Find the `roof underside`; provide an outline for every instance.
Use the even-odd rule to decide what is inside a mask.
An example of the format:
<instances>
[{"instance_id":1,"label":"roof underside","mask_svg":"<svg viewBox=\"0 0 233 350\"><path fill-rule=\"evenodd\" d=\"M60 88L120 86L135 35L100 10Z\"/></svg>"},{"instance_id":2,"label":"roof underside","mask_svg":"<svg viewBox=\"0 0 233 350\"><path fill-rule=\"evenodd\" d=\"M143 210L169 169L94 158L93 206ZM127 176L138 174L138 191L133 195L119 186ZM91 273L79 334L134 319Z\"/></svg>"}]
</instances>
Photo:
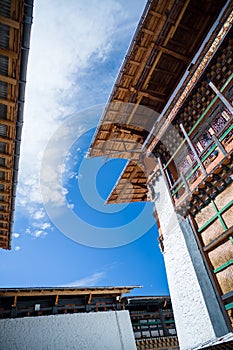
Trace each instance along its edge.
<instances>
[{"instance_id":1,"label":"roof underside","mask_svg":"<svg viewBox=\"0 0 233 350\"><path fill-rule=\"evenodd\" d=\"M141 159L139 158L138 162L132 161L132 160L128 162L113 190L108 198L106 202L110 204L129 203L127 202L151 201L151 198L148 192L147 185L147 178L152 170L156 169L157 165L153 156L145 159Z\"/></svg>"},{"instance_id":2,"label":"roof underside","mask_svg":"<svg viewBox=\"0 0 233 350\"><path fill-rule=\"evenodd\" d=\"M179 122L184 125L185 129L189 132L197 122L199 118L209 106L214 98L215 94L208 85L207 79L211 80L219 89L226 83L224 94L231 102L233 99L233 88L232 84L226 84L232 79L233 63L232 51L233 39L233 29L231 28L221 45L218 52L214 57L204 73L198 83L187 97L185 102L178 112L172 123L167 126L166 131L163 135L161 140L158 141L155 147L155 151L162 159L168 159L175 153L184 137L180 131ZM134 162L130 161L131 166L125 170L108 199L108 203L118 203L151 200L147 191L135 191L134 184L139 182L144 189L147 184L147 179L151 169L156 170L156 159L152 152L149 158L142 155L139 157L140 165L140 169L144 174L140 173L137 169L138 165L132 166ZM208 131L209 127L216 117L224 111L224 106L217 100L209 110L208 121L200 124L197 131L192 134L192 141L197 142L201 135ZM187 155L187 149L185 148L175 155L175 161L177 165L182 164L183 160ZM165 123L161 120L158 130L164 127ZM179 92L177 95L180 96Z\"/></svg>"},{"instance_id":3,"label":"roof underside","mask_svg":"<svg viewBox=\"0 0 233 350\"><path fill-rule=\"evenodd\" d=\"M27 61L31 26L32 6L33 0L2 0L0 7L0 248L10 249L11 245L11 233L13 222L13 215L15 204L15 200L17 179L19 156L22 124L23 120L23 111Z\"/></svg>"},{"instance_id":4,"label":"roof underside","mask_svg":"<svg viewBox=\"0 0 233 350\"><path fill-rule=\"evenodd\" d=\"M159 119L161 112L168 108L167 103L180 81L186 70L190 67L190 76L194 69L191 64L194 57L214 22L217 18L226 1L163 1L154 0L148 3L125 59L99 126L89 149L89 156L121 157L131 159L108 200L109 203L121 203L127 201L144 201L149 199L146 187L149 172L141 160L142 146L147 138L153 126ZM139 182L141 188L137 187Z\"/></svg>"},{"instance_id":5,"label":"roof underside","mask_svg":"<svg viewBox=\"0 0 233 350\"><path fill-rule=\"evenodd\" d=\"M116 186L112 192L107 202L107 203L111 204L118 203L137 202L139 200L145 201L149 200L147 192L148 192L146 184L147 179L142 168L140 168L134 161L129 161L125 169Z\"/></svg>"},{"instance_id":6,"label":"roof underside","mask_svg":"<svg viewBox=\"0 0 233 350\"><path fill-rule=\"evenodd\" d=\"M126 142L133 141L140 144L145 140L155 121L163 109L202 42L211 26L216 19L225 1L209 0L198 1L193 0L181 1L159 1L151 1L142 18L118 77L102 119L89 150L89 156L115 156L114 151L124 151L123 144L120 149L118 139ZM147 110L142 107L136 108L139 104L153 110L147 115ZM122 131L122 123L128 127L126 132ZM103 143L110 140L108 147ZM131 102L134 106L127 106Z\"/></svg>"},{"instance_id":7,"label":"roof underside","mask_svg":"<svg viewBox=\"0 0 233 350\"><path fill-rule=\"evenodd\" d=\"M113 287L108 286L104 287L49 287L41 288L43 287L35 288L0 288L0 298L15 296L19 297L20 296L27 297L47 295L80 295L99 294L116 294L129 293L132 289L141 287L139 286L121 286Z\"/></svg>"},{"instance_id":8,"label":"roof underside","mask_svg":"<svg viewBox=\"0 0 233 350\"><path fill-rule=\"evenodd\" d=\"M120 310L124 307L122 299L123 294L128 293L135 287L133 286L116 286L112 287L71 287L31 288L22 288L16 289L12 288L0 289L0 318L9 318L51 315L70 313L77 313L82 312Z\"/></svg>"}]
</instances>

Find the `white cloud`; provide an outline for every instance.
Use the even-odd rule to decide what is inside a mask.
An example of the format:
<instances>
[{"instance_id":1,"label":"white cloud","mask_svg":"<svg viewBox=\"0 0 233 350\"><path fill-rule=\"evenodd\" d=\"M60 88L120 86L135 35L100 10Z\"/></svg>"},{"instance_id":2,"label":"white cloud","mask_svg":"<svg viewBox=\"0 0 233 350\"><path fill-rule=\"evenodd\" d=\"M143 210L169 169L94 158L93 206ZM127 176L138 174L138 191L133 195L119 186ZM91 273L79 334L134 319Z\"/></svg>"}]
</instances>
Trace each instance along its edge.
<instances>
[{"instance_id":1,"label":"white cloud","mask_svg":"<svg viewBox=\"0 0 233 350\"><path fill-rule=\"evenodd\" d=\"M40 210L35 211L34 216L33 214L34 219L38 220L44 218L45 214L45 210L42 208L38 209Z\"/></svg>"},{"instance_id":2,"label":"white cloud","mask_svg":"<svg viewBox=\"0 0 233 350\"><path fill-rule=\"evenodd\" d=\"M21 237L20 236L20 234L18 233L14 233L13 232L12 237L17 238Z\"/></svg>"},{"instance_id":3,"label":"white cloud","mask_svg":"<svg viewBox=\"0 0 233 350\"><path fill-rule=\"evenodd\" d=\"M32 231L32 235L36 238L43 237L47 235L49 233L43 230L37 230L33 232Z\"/></svg>"},{"instance_id":4,"label":"white cloud","mask_svg":"<svg viewBox=\"0 0 233 350\"><path fill-rule=\"evenodd\" d=\"M83 174L79 173L79 174L74 177L78 180L81 180L83 178Z\"/></svg>"},{"instance_id":5,"label":"white cloud","mask_svg":"<svg viewBox=\"0 0 233 350\"><path fill-rule=\"evenodd\" d=\"M104 61L109 55L114 45L122 45L122 39L129 31L129 22L131 26L131 30L138 20L139 6L143 8L144 4L134 4L134 1L130 0L126 7L125 3L121 0L90 0L84 1L68 0L50 1L42 0L35 3L29 58L24 115L24 123L21 148L19 183L17 191L17 202L22 209L22 215L25 215L25 208L30 215L31 220L36 220L43 223L45 213L42 207L42 199L40 191L39 177L41 162L46 145L57 128L61 124L65 117L79 108L81 102L86 98L86 107L90 101L83 91L79 78L85 76L85 72L95 68L91 61ZM55 185L51 187L51 183L56 184L58 173L54 173L48 163L47 175L48 179L47 194L47 199L59 204L64 198ZM29 227L25 232L39 238L46 234L43 228L38 226L38 230L34 231ZM80 127L77 131L77 136L82 134L83 130L80 120ZM101 83L110 77L103 75L101 79ZM96 84L96 91L101 89L100 84ZM90 90L89 94L95 95L95 91ZM86 81L87 87L90 82ZM68 129L63 132L69 133ZM137 15L135 19L134 10Z\"/></svg>"},{"instance_id":6,"label":"white cloud","mask_svg":"<svg viewBox=\"0 0 233 350\"><path fill-rule=\"evenodd\" d=\"M68 189L64 187L62 189L62 194L65 195L69 193Z\"/></svg>"},{"instance_id":7,"label":"white cloud","mask_svg":"<svg viewBox=\"0 0 233 350\"><path fill-rule=\"evenodd\" d=\"M16 246L15 249L15 251L17 251L21 250L21 247L20 246Z\"/></svg>"},{"instance_id":8,"label":"white cloud","mask_svg":"<svg viewBox=\"0 0 233 350\"><path fill-rule=\"evenodd\" d=\"M34 222L33 221L32 225L27 228L25 232L35 238L39 238L42 237L42 238L48 235L51 230L53 230L53 229L50 223L38 220Z\"/></svg>"},{"instance_id":9,"label":"white cloud","mask_svg":"<svg viewBox=\"0 0 233 350\"><path fill-rule=\"evenodd\" d=\"M41 229L44 230L51 228L51 224L49 223L44 223L42 224L41 225Z\"/></svg>"},{"instance_id":10,"label":"white cloud","mask_svg":"<svg viewBox=\"0 0 233 350\"><path fill-rule=\"evenodd\" d=\"M31 229L29 228L28 227L25 231L26 234L31 234Z\"/></svg>"},{"instance_id":11,"label":"white cloud","mask_svg":"<svg viewBox=\"0 0 233 350\"><path fill-rule=\"evenodd\" d=\"M94 273L91 275L77 280L67 284L61 286L66 287L74 287L91 286L96 286L99 282L105 278L106 274L103 270L102 272L98 272Z\"/></svg>"},{"instance_id":12,"label":"white cloud","mask_svg":"<svg viewBox=\"0 0 233 350\"><path fill-rule=\"evenodd\" d=\"M65 115L69 114L76 106L71 107L67 98L72 99L73 95L78 93L79 87L76 81L77 77L90 65L90 58L94 55L102 59L108 54L112 36L118 24L118 19L125 16L120 4L112 0L104 1L91 0L82 2L74 0L69 0L69 5L64 1L40 1L35 4L28 69L28 76L25 111L25 122L23 131L22 152L28 156L22 158L21 179L28 188L35 187L37 180L32 174L38 174L38 167L46 144L56 128L61 122ZM35 195L30 192L29 197L36 201ZM69 24L64 26L64 19ZM32 171L35 166L37 172Z\"/></svg>"}]
</instances>

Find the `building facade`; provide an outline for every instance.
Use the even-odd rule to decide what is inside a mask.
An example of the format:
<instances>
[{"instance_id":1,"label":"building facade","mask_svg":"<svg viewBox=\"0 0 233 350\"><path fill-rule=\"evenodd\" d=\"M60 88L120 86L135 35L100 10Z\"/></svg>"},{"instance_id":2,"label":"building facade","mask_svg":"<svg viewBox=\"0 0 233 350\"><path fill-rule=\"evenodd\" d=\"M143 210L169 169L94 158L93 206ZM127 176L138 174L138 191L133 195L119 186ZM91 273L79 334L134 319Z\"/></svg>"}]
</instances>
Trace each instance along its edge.
<instances>
[{"instance_id":1,"label":"building facade","mask_svg":"<svg viewBox=\"0 0 233 350\"><path fill-rule=\"evenodd\" d=\"M232 112L233 87L232 40L233 7L232 1L153 1L148 2L109 99L108 104L90 147L89 156L121 157L130 159L108 199L108 203L117 203L143 201L153 201L155 205L154 215L158 226L159 240L165 263L178 336L181 349L195 348L232 332L233 292L233 208L232 159L233 137Z\"/></svg>"},{"instance_id":2,"label":"building facade","mask_svg":"<svg viewBox=\"0 0 233 350\"><path fill-rule=\"evenodd\" d=\"M39 350L43 349L54 350L74 349L113 350L125 349L130 350L136 350L132 327L128 311L124 309L124 305L122 301L122 294L129 293L133 287L118 287L68 288L56 287L58 288L42 288L0 289L0 346L1 350Z\"/></svg>"},{"instance_id":3,"label":"building facade","mask_svg":"<svg viewBox=\"0 0 233 350\"><path fill-rule=\"evenodd\" d=\"M151 296L143 297L138 296L134 297L126 297L122 299L125 304L125 308L129 311L133 329L136 345L138 350L151 349L161 349L178 350L179 346L178 341L175 324L171 302L170 297L166 296Z\"/></svg>"},{"instance_id":4,"label":"building facade","mask_svg":"<svg viewBox=\"0 0 233 350\"><path fill-rule=\"evenodd\" d=\"M98 350L117 349L164 349L175 350L179 349L170 297L166 296L154 297L128 297L127 295L134 287L119 287L61 288L42 288L0 289L0 346L1 350L26 349L46 349L57 350L66 348L83 349L92 348Z\"/></svg>"},{"instance_id":5,"label":"building facade","mask_svg":"<svg viewBox=\"0 0 233 350\"><path fill-rule=\"evenodd\" d=\"M14 219L15 202L18 173L20 150L21 135L23 122L23 116L26 78L27 66L33 10L33 0L1 0L0 3L0 248L7 249L11 249L11 236Z\"/></svg>"}]
</instances>

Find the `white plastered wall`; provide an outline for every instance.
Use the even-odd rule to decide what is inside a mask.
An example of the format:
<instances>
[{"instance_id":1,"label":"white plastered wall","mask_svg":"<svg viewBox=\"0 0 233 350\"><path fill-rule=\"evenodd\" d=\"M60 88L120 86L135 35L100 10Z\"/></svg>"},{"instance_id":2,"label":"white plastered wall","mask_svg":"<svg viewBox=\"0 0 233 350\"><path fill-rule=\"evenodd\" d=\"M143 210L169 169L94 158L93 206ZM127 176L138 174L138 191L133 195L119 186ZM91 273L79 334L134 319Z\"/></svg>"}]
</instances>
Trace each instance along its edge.
<instances>
[{"instance_id":1,"label":"white plastered wall","mask_svg":"<svg viewBox=\"0 0 233 350\"><path fill-rule=\"evenodd\" d=\"M216 326L219 321L219 330L221 335L226 334L228 330L224 319L202 260L201 254L196 244L192 231L188 232L189 236L185 239L190 239L192 246L192 250L191 254L196 260L196 269L200 269L201 284L197 276L190 253L176 215L164 180L161 175L154 185L157 199L155 205L160 222L161 228L163 234L164 252L164 257L168 281L178 336L181 350L190 349L206 342L219 336L213 326L213 319ZM210 310L207 309L206 302L203 295L203 290L206 298L212 299L210 304L213 304L213 314L210 318Z\"/></svg>"},{"instance_id":2,"label":"white plastered wall","mask_svg":"<svg viewBox=\"0 0 233 350\"><path fill-rule=\"evenodd\" d=\"M128 311L108 311L110 312L87 313L30 317L11 319L4 319L0 320L0 349L3 350L85 350L136 350L133 332Z\"/></svg>"}]
</instances>

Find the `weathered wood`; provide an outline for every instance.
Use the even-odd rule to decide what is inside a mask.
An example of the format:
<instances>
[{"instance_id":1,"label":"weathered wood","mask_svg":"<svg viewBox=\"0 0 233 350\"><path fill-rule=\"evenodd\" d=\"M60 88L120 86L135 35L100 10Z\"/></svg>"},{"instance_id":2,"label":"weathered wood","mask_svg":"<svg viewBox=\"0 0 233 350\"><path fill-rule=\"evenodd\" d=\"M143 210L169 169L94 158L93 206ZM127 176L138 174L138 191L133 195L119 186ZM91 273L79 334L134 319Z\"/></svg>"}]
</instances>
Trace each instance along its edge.
<instances>
[{"instance_id":1,"label":"weathered wood","mask_svg":"<svg viewBox=\"0 0 233 350\"><path fill-rule=\"evenodd\" d=\"M118 90L126 92L130 90L129 89L125 87L121 86L118 86Z\"/></svg>"},{"instance_id":2,"label":"weathered wood","mask_svg":"<svg viewBox=\"0 0 233 350\"><path fill-rule=\"evenodd\" d=\"M163 46L158 47L162 52L167 54L173 57L179 59L177 60L181 60L187 63L190 62L190 58L174 51L167 48Z\"/></svg>"},{"instance_id":3,"label":"weathered wood","mask_svg":"<svg viewBox=\"0 0 233 350\"><path fill-rule=\"evenodd\" d=\"M13 158L13 155L2 153L0 153L0 158L3 158L9 160Z\"/></svg>"},{"instance_id":4,"label":"weathered wood","mask_svg":"<svg viewBox=\"0 0 233 350\"><path fill-rule=\"evenodd\" d=\"M92 294L93 295L114 294L129 293L131 289L132 289L138 286L134 286L130 287L126 287L106 288L102 289L94 288L79 289L79 288L60 288L52 290L41 289L31 290L27 290L19 289L14 291L8 290L1 290L0 292L0 296L3 297L9 297L13 296L13 297L17 294L18 297L27 296L48 296L52 295L56 296L59 295L59 297L65 295L90 295L90 290Z\"/></svg>"},{"instance_id":5,"label":"weathered wood","mask_svg":"<svg viewBox=\"0 0 233 350\"><path fill-rule=\"evenodd\" d=\"M6 235L3 236L0 232L0 243L1 245L2 241L8 241L9 240L8 235L4 236ZM1 232L1 228L0 230Z\"/></svg>"},{"instance_id":6,"label":"weathered wood","mask_svg":"<svg viewBox=\"0 0 233 350\"><path fill-rule=\"evenodd\" d=\"M134 78L134 75L130 75L130 74L123 73L123 77L128 78Z\"/></svg>"},{"instance_id":7,"label":"weathered wood","mask_svg":"<svg viewBox=\"0 0 233 350\"><path fill-rule=\"evenodd\" d=\"M8 83L12 85L16 85L17 84L17 80L16 79L9 76L5 76L0 74L0 81Z\"/></svg>"},{"instance_id":8,"label":"weathered wood","mask_svg":"<svg viewBox=\"0 0 233 350\"><path fill-rule=\"evenodd\" d=\"M15 107L16 106L16 102L12 101L12 100L0 98L0 104L7 105L5 106Z\"/></svg>"},{"instance_id":9,"label":"weathered wood","mask_svg":"<svg viewBox=\"0 0 233 350\"><path fill-rule=\"evenodd\" d=\"M14 143L14 140L12 139L0 136L0 142L7 143L5 144L10 144Z\"/></svg>"},{"instance_id":10,"label":"weathered wood","mask_svg":"<svg viewBox=\"0 0 233 350\"><path fill-rule=\"evenodd\" d=\"M4 224L9 225L9 220L6 220L0 219L0 223ZM1 231L1 227L0 229Z\"/></svg>"},{"instance_id":11,"label":"weathered wood","mask_svg":"<svg viewBox=\"0 0 233 350\"><path fill-rule=\"evenodd\" d=\"M140 91L139 94L140 95L144 97L146 97L154 101L163 102L165 102L165 99L163 98L152 95L152 94L145 91Z\"/></svg>"},{"instance_id":12,"label":"weathered wood","mask_svg":"<svg viewBox=\"0 0 233 350\"><path fill-rule=\"evenodd\" d=\"M17 59L19 55L18 52L17 52L10 50L2 48L0 48L0 53L1 55L9 57L13 59Z\"/></svg>"},{"instance_id":13,"label":"weathered wood","mask_svg":"<svg viewBox=\"0 0 233 350\"><path fill-rule=\"evenodd\" d=\"M12 127L15 127L16 126L16 122L4 119L0 119L0 125L4 125Z\"/></svg>"},{"instance_id":14,"label":"weathered wood","mask_svg":"<svg viewBox=\"0 0 233 350\"><path fill-rule=\"evenodd\" d=\"M130 59L129 62L130 64L138 66L141 64L139 61L137 61Z\"/></svg>"},{"instance_id":15,"label":"weathered wood","mask_svg":"<svg viewBox=\"0 0 233 350\"><path fill-rule=\"evenodd\" d=\"M7 185L12 185L12 182L10 181L4 180L0 180L0 184Z\"/></svg>"},{"instance_id":16,"label":"weathered wood","mask_svg":"<svg viewBox=\"0 0 233 350\"><path fill-rule=\"evenodd\" d=\"M2 166L0 166L0 171L10 173L12 172L12 169L11 168L7 168Z\"/></svg>"},{"instance_id":17,"label":"weathered wood","mask_svg":"<svg viewBox=\"0 0 233 350\"><path fill-rule=\"evenodd\" d=\"M142 32L146 32L145 33L150 35L154 35L154 31L150 30L146 28L142 28Z\"/></svg>"},{"instance_id":18,"label":"weathered wood","mask_svg":"<svg viewBox=\"0 0 233 350\"><path fill-rule=\"evenodd\" d=\"M55 306L59 305L58 304L59 298L59 294L57 294L56 297L55 302Z\"/></svg>"},{"instance_id":19,"label":"weathered wood","mask_svg":"<svg viewBox=\"0 0 233 350\"><path fill-rule=\"evenodd\" d=\"M164 16L160 13L153 10L150 10L149 13L154 16L158 18L160 18Z\"/></svg>"},{"instance_id":20,"label":"weathered wood","mask_svg":"<svg viewBox=\"0 0 233 350\"><path fill-rule=\"evenodd\" d=\"M4 24L16 29L20 29L20 23L17 21L13 20L13 19L2 16L0 16L0 23Z\"/></svg>"},{"instance_id":21,"label":"weathered wood","mask_svg":"<svg viewBox=\"0 0 233 350\"><path fill-rule=\"evenodd\" d=\"M154 70L154 72L158 72L164 74L164 75L168 75L172 77L176 77L177 73L176 72L172 72L167 70L156 67Z\"/></svg>"}]
</instances>

